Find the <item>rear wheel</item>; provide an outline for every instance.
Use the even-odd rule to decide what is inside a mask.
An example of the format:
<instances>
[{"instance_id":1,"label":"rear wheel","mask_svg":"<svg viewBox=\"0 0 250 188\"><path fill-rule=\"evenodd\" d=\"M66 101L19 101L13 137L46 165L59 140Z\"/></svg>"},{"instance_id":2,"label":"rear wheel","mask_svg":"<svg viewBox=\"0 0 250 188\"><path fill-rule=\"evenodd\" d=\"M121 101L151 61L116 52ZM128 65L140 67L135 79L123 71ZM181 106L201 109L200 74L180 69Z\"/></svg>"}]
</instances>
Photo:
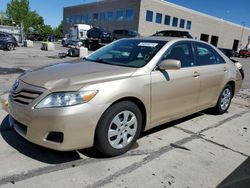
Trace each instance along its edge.
<instances>
[{"instance_id":1,"label":"rear wheel","mask_svg":"<svg viewBox=\"0 0 250 188\"><path fill-rule=\"evenodd\" d=\"M216 114L222 114L226 112L230 106L233 95L233 91L231 85L227 84L222 91L219 97L218 101L216 105L213 109Z\"/></svg>"},{"instance_id":2,"label":"rear wheel","mask_svg":"<svg viewBox=\"0 0 250 188\"><path fill-rule=\"evenodd\" d=\"M9 51L14 50L15 46L13 43L9 43L6 45L6 49Z\"/></svg>"},{"instance_id":3,"label":"rear wheel","mask_svg":"<svg viewBox=\"0 0 250 188\"><path fill-rule=\"evenodd\" d=\"M120 155L128 151L138 138L140 134L142 126L142 118L140 110L134 103L128 101L124 101L115 104L112 106L104 113L99 122L96 130L95 141L95 146L99 151L108 156L115 156Z\"/></svg>"}]
</instances>

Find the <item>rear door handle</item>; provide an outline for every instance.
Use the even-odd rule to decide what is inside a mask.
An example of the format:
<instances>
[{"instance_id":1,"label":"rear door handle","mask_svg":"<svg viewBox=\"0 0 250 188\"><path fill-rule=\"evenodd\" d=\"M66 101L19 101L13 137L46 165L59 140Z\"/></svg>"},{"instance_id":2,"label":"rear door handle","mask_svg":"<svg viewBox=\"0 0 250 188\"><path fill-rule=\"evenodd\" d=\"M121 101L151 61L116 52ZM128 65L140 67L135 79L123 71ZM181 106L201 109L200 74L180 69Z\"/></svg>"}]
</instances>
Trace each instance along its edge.
<instances>
[{"instance_id":1,"label":"rear door handle","mask_svg":"<svg viewBox=\"0 0 250 188\"><path fill-rule=\"evenodd\" d=\"M226 67L224 67L224 72L228 72L228 68Z\"/></svg>"},{"instance_id":2,"label":"rear door handle","mask_svg":"<svg viewBox=\"0 0 250 188\"><path fill-rule=\"evenodd\" d=\"M196 71L193 73L193 77L196 78L198 78L200 75L200 73Z\"/></svg>"}]
</instances>

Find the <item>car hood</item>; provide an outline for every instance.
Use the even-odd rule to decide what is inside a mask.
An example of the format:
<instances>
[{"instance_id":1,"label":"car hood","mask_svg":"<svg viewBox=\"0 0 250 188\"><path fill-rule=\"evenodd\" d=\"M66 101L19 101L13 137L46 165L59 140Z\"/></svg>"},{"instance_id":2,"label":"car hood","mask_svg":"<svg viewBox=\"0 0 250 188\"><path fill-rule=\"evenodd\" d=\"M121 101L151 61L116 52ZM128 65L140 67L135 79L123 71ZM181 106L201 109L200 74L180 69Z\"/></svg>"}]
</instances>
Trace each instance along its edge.
<instances>
[{"instance_id":1,"label":"car hood","mask_svg":"<svg viewBox=\"0 0 250 188\"><path fill-rule=\"evenodd\" d=\"M45 88L53 92L57 91L74 90L78 90L85 86L83 85L108 81L130 77L134 73L136 69L135 68L131 68L119 66L98 63L87 61L80 60L78 61L70 62L51 65L25 72L19 79L28 84Z\"/></svg>"}]
</instances>

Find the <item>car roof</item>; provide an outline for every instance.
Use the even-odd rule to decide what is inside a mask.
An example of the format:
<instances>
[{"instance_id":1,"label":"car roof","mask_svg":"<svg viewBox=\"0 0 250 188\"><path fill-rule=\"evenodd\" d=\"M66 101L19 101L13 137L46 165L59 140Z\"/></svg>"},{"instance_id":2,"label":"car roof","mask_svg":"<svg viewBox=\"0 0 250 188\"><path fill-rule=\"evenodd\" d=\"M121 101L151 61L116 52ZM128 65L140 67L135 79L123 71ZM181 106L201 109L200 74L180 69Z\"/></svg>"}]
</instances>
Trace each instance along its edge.
<instances>
[{"instance_id":1,"label":"car roof","mask_svg":"<svg viewBox=\"0 0 250 188\"><path fill-rule=\"evenodd\" d=\"M188 41L186 40L193 41L198 41L196 40L195 40L187 38L171 37L154 36L149 36L147 37L141 37L135 38L131 38L121 39L124 40L145 40L160 41L164 41L168 42L173 40L180 41Z\"/></svg>"},{"instance_id":2,"label":"car roof","mask_svg":"<svg viewBox=\"0 0 250 188\"><path fill-rule=\"evenodd\" d=\"M142 37L134 38L130 38L120 39L123 40L144 40L159 41L164 41L168 42L173 41L173 42L186 41L190 41L202 43L206 44L214 48L215 49L216 49L215 47L208 43L200 40L188 38L173 37L169 37L153 36L150 36L146 37Z\"/></svg>"},{"instance_id":3,"label":"car roof","mask_svg":"<svg viewBox=\"0 0 250 188\"><path fill-rule=\"evenodd\" d=\"M166 32L182 32L189 33L189 31L175 30L160 30L162 31L158 31L155 33Z\"/></svg>"},{"instance_id":4,"label":"car roof","mask_svg":"<svg viewBox=\"0 0 250 188\"><path fill-rule=\"evenodd\" d=\"M0 34L11 35L13 34L5 32L0 31Z\"/></svg>"}]
</instances>

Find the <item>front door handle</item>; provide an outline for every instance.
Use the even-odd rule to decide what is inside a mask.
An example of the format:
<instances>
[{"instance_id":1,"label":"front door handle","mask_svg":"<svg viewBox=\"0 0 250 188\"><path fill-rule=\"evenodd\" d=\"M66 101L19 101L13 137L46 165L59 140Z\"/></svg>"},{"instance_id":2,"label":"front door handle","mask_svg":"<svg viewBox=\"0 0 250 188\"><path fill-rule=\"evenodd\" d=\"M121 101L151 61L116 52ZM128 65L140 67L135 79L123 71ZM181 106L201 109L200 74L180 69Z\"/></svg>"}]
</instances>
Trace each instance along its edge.
<instances>
[{"instance_id":1,"label":"front door handle","mask_svg":"<svg viewBox=\"0 0 250 188\"><path fill-rule=\"evenodd\" d=\"M196 78L198 78L200 75L200 73L196 71L193 73L193 77Z\"/></svg>"}]
</instances>

